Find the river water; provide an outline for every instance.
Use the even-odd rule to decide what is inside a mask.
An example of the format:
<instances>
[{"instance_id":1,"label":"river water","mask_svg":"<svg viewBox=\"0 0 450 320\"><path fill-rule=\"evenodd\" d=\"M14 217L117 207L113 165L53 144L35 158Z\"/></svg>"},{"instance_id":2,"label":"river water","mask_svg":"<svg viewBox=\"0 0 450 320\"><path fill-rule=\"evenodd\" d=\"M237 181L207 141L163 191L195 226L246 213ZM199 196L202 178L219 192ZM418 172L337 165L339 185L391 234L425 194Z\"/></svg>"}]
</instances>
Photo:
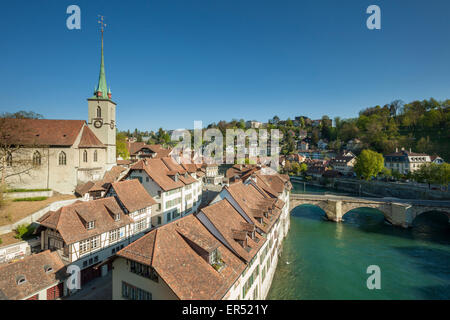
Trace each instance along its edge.
<instances>
[{"instance_id":1,"label":"river water","mask_svg":"<svg viewBox=\"0 0 450 320\"><path fill-rule=\"evenodd\" d=\"M320 208L310 205L302 205L291 211L291 226L287 237L284 241L282 252L267 299L450 299L450 226L445 215L434 212L423 214L416 218L413 228L407 229L391 226L384 222L383 215L375 209L367 208L356 209L346 214L342 223L326 221L325 214ZM381 289L368 290L367 285L368 274L367 268L372 265L380 266ZM306 186L306 193L335 193L322 188ZM304 184L293 183L294 187L293 192L303 192Z\"/></svg>"}]
</instances>

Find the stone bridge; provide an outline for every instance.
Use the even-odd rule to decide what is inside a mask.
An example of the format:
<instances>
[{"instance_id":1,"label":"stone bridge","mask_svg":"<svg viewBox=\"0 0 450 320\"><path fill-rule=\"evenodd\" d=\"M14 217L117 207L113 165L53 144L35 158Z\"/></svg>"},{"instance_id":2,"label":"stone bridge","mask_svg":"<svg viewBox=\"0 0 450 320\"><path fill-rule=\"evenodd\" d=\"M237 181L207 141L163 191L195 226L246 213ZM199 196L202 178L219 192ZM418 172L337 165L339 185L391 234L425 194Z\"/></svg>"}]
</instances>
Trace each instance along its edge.
<instances>
[{"instance_id":1,"label":"stone bridge","mask_svg":"<svg viewBox=\"0 0 450 320\"><path fill-rule=\"evenodd\" d=\"M359 208L374 208L382 212L386 220L393 225L406 228L411 227L414 219L422 213L432 211L440 211L447 215L450 223L450 201L418 200L410 199L354 197L330 195L296 194L290 194L290 211L299 205L310 204L320 207L326 214L328 219L332 221L340 222L345 214L354 209Z\"/></svg>"}]
</instances>

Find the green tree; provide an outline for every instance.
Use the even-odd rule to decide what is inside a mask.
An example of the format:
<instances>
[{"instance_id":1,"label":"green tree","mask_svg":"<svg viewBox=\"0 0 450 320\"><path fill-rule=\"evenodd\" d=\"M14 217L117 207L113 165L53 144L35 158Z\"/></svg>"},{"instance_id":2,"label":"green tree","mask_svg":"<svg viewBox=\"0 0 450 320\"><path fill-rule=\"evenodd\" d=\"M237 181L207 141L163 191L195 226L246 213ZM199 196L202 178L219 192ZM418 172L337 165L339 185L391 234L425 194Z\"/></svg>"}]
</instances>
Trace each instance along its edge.
<instances>
[{"instance_id":1,"label":"green tree","mask_svg":"<svg viewBox=\"0 0 450 320\"><path fill-rule=\"evenodd\" d=\"M126 136L124 133L120 132L119 131L116 135L116 156L119 157L119 156L123 158L121 159L128 159L129 157L129 153L126 142Z\"/></svg>"},{"instance_id":2,"label":"green tree","mask_svg":"<svg viewBox=\"0 0 450 320\"><path fill-rule=\"evenodd\" d=\"M376 152L368 149L364 149L361 153L356 159L356 163L355 164L354 169L357 175L367 181L372 177L376 177L384 168L384 159L382 154Z\"/></svg>"}]
</instances>

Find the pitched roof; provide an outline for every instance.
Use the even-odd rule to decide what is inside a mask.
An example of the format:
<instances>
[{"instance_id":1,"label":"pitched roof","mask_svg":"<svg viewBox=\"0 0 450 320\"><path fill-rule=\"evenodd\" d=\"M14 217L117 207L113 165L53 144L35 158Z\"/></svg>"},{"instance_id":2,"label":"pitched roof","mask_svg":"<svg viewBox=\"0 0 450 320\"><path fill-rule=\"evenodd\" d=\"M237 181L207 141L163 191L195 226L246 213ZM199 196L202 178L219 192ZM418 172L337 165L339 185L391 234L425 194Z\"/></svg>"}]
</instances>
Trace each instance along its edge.
<instances>
[{"instance_id":1,"label":"pitched roof","mask_svg":"<svg viewBox=\"0 0 450 320\"><path fill-rule=\"evenodd\" d=\"M167 149L165 148L161 145L156 144L152 145L147 144L144 142L127 142L127 147L130 154L130 155L134 155L138 153L141 150L145 148L145 149L149 149L151 152L156 153L157 158L170 156L169 155L172 149Z\"/></svg>"},{"instance_id":2,"label":"pitched roof","mask_svg":"<svg viewBox=\"0 0 450 320\"><path fill-rule=\"evenodd\" d=\"M277 200L276 198L269 198L263 193L258 190L252 183L248 184L245 184L240 181L225 187L225 188L244 211L258 228L267 233L275 222L281 212L275 210L271 212ZM259 222L258 219L262 219L262 222Z\"/></svg>"},{"instance_id":3,"label":"pitched roof","mask_svg":"<svg viewBox=\"0 0 450 320\"><path fill-rule=\"evenodd\" d=\"M226 240L236 253L243 259L248 262L253 258L265 241L265 239L257 233L255 231L255 240L252 240L247 234L246 228L243 225L243 223L249 223L244 218L230 203L227 199L224 199L200 210L206 215L208 219ZM238 242L236 240L247 241L248 246L244 247Z\"/></svg>"},{"instance_id":4,"label":"pitched roof","mask_svg":"<svg viewBox=\"0 0 450 320\"><path fill-rule=\"evenodd\" d=\"M108 197L89 201L78 201L70 205L63 207L56 211L50 211L37 221L43 226L57 230L65 242L69 244L95 236L100 234L123 226L132 222L131 218L125 214L117 201L115 197ZM95 229L87 230L85 222L95 221ZM113 214L121 214L119 221L114 221Z\"/></svg>"},{"instance_id":5,"label":"pitched roof","mask_svg":"<svg viewBox=\"0 0 450 320\"><path fill-rule=\"evenodd\" d=\"M125 180L117 182L112 183L111 187L115 192L120 201L130 213L153 205L157 203L148 193L141 183L136 178L131 180Z\"/></svg>"},{"instance_id":6,"label":"pitched roof","mask_svg":"<svg viewBox=\"0 0 450 320\"><path fill-rule=\"evenodd\" d=\"M194 215L188 215L177 220L157 228L118 252L117 255L153 267L160 277L164 280L179 299L186 300L192 299L209 300L221 299L240 275L246 266L241 260L211 234ZM217 248L224 263L225 267L218 271L201 256L201 252L206 252L212 248Z\"/></svg>"},{"instance_id":7,"label":"pitched roof","mask_svg":"<svg viewBox=\"0 0 450 320\"><path fill-rule=\"evenodd\" d=\"M0 121L2 128L2 136L0 137L1 141L10 144L16 144L30 146L30 145L59 146L70 146L74 144L77 137L85 124L85 120L59 120L37 119L8 119L2 118Z\"/></svg>"},{"instance_id":8,"label":"pitched roof","mask_svg":"<svg viewBox=\"0 0 450 320\"><path fill-rule=\"evenodd\" d=\"M78 147L83 148L95 147L100 148L106 148L106 147L97 137L88 126L84 126L81 138Z\"/></svg>"},{"instance_id":9,"label":"pitched roof","mask_svg":"<svg viewBox=\"0 0 450 320\"><path fill-rule=\"evenodd\" d=\"M141 160L139 161L130 168L130 173L134 170L144 170L151 179L157 184L165 191L167 191L182 187L196 182L194 178L188 174L184 176L187 171L182 166L177 163L170 157L165 157L163 158L156 158ZM174 176L178 174L178 180L176 181L174 180Z\"/></svg>"},{"instance_id":10,"label":"pitched roof","mask_svg":"<svg viewBox=\"0 0 450 320\"><path fill-rule=\"evenodd\" d=\"M60 281L65 278L64 265L57 252L51 252L48 250L40 253L31 255L13 263L0 265L0 299L17 300L26 298L52 285L56 285ZM18 279L24 277L26 281L21 284L17 283ZM51 271L46 272L46 267L52 267Z\"/></svg>"}]
</instances>

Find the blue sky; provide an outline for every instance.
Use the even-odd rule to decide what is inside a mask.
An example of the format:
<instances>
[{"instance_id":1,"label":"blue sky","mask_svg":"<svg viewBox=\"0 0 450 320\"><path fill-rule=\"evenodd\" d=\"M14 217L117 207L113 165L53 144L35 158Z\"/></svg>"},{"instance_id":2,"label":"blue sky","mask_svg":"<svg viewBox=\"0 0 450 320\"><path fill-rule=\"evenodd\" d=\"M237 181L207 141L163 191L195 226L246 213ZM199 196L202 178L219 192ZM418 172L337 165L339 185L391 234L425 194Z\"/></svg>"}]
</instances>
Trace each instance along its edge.
<instances>
[{"instance_id":1,"label":"blue sky","mask_svg":"<svg viewBox=\"0 0 450 320\"><path fill-rule=\"evenodd\" d=\"M2 2L0 13L0 111L33 110L50 119L87 119L87 98L91 96L98 78L100 54L100 40L96 14L103 14L108 25L105 34L105 60L107 81L117 105L117 124L120 130L139 128L143 130L191 128L194 120L202 120L204 125L224 119L241 118L266 121L275 114L282 118L304 115L317 119L325 114L330 116L353 117L363 108L386 103L398 98L407 101L432 97L439 99L450 98L450 1L376 0L337 0L283 1L248 0L68 1L59 0L17 1ZM66 25L66 7L75 3L81 7L81 30L67 30ZM381 30L367 30L365 9L373 3L381 7Z\"/></svg>"}]
</instances>

